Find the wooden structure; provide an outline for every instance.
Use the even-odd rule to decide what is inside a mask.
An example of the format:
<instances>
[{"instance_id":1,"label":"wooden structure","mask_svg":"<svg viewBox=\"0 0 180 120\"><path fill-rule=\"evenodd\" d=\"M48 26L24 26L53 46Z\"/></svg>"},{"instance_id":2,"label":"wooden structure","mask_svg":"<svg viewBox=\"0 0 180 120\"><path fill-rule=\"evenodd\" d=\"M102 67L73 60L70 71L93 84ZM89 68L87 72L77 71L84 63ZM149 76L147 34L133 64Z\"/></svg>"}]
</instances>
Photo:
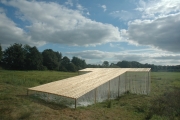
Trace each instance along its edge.
<instances>
[{"instance_id":1,"label":"wooden structure","mask_svg":"<svg viewBox=\"0 0 180 120\"><path fill-rule=\"evenodd\" d=\"M81 101L84 105L86 101L94 101L93 103L99 102L106 99L114 98L121 95L122 94L127 91L129 91L133 93L144 94L149 94L150 90L150 68L85 68L87 69L80 70L78 76L73 77L49 83L34 87L30 88L29 87L27 93L28 95L28 91L34 91L47 94L48 95L55 95L60 96L64 98L70 99L72 105L72 101L75 107L75 108ZM103 97L106 96L108 97Z\"/></svg>"}]
</instances>

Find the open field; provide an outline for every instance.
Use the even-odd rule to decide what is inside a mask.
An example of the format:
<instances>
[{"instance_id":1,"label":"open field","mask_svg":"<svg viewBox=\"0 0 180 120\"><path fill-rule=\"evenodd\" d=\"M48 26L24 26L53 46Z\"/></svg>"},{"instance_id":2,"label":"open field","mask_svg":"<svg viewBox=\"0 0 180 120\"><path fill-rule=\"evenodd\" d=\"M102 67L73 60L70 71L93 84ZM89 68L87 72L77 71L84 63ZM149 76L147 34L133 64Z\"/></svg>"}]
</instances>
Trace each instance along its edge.
<instances>
[{"instance_id":1,"label":"open field","mask_svg":"<svg viewBox=\"0 0 180 120\"><path fill-rule=\"evenodd\" d=\"M77 73L60 72L50 71L10 71L0 70L0 120L4 120L9 119L13 120L20 119L25 119L29 120L33 119L42 120L56 119L63 120L102 120L106 119L113 120L135 120L133 119L141 120L146 119L157 120L180 119L180 83L180 73L170 72L151 72L151 92L149 96L143 95L126 94L115 100L107 101L86 107L80 107L75 110L62 105L53 103L47 102L31 95L27 97L26 92L27 88L57 80L77 75Z\"/></svg>"}]
</instances>

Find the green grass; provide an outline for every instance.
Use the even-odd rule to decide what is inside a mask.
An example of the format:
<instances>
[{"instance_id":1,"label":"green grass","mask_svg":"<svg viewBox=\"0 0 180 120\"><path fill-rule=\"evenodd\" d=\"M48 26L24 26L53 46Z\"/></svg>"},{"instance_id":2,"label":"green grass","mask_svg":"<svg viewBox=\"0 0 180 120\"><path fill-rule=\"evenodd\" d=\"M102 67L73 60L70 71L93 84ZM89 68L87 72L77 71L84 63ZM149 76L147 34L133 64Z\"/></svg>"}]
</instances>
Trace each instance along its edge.
<instances>
[{"instance_id":1,"label":"green grass","mask_svg":"<svg viewBox=\"0 0 180 120\"><path fill-rule=\"evenodd\" d=\"M144 95L126 94L114 100L107 101L86 107L79 107L75 110L56 103L48 102L45 101L32 96L27 96L26 93L27 88L54 81L77 75L77 73L62 72L50 71L12 71L0 70L0 120L15 120L24 119L29 120L33 119L38 120L47 120L51 119L68 120L102 120L106 119L113 120L145 120L143 119L159 120L180 119L179 113L180 113L179 99L180 89L180 73L170 72L155 72L151 73L151 92L149 96Z\"/></svg>"},{"instance_id":2,"label":"green grass","mask_svg":"<svg viewBox=\"0 0 180 120\"><path fill-rule=\"evenodd\" d=\"M77 75L79 74L77 73L64 72L50 71L12 71L0 70L0 82L9 84L13 85L18 86L30 87L35 86L46 83L54 81L59 80L70 77Z\"/></svg>"}]
</instances>

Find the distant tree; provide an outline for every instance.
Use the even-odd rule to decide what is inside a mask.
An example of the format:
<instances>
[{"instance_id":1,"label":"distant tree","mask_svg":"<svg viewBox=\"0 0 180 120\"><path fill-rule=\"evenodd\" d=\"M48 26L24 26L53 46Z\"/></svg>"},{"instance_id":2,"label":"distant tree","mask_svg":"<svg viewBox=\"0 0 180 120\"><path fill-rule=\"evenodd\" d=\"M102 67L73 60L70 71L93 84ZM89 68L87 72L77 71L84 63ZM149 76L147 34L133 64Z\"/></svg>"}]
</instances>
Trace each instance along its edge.
<instances>
[{"instance_id":1,"label":"distant tree","mask_svg":"<svg viewBox=\"0 0 180 120\"><path fill-rule=\"evenodd\" d=\"M9 47L3 52L2 63L5 68L10 69L19 70L23 70L25 67L25 52L22 46L22 44L18 44L16 43L14 44Z\"/></svg>"},{"instance_id":2,"label":"distant tree","mask_svg":"<svg viewBox=\"0 0 180 120\"><path fill-rule=\"evenodd\" d=\"M43 60L43 65L45 66L50 70L58 70L59 68L59 58L57 57L57 53L55 52L51 49L47 49L42 52Z\"/></svg>"},{"instance_id":3,"label":"distant tree","mask_svg":"<svg viewBox=\"0 0 180 120\"><path fill-rule=\"evenodd\" d=\"M76 67L73 63L69 63L67 66L68 71L72 72L76 72L77 71Z\"/></svg>"},{"instance_id":4,"label":"distant tree","mask_svg":"<svg viewBox=\"0 0 180 120\"><path fill-rule=\"evenodd\" d=\"M0 60L1 62L3 51L2 53L2 48L0 43Z\"/></svg>"},{"instance_id":5,"label":"distant tree","mask_svg":"<svg viewBox=\"0 0 180 120\"><path fill-rule=\"evenodd\" d=\"M60 63L62 58L62 54L58 52L55 52L56 55L59 63Z\"/></svg>"},{"instance_id":6,"label":"distant tree","mask_svg":"<svg viewBox=\"0 0 180 120\"><path fill-rule=\"evenodd\" d=\"M25 45L24 47L26 55L26 60L25 58L26 65L26 69L31 70L42 70L43 68L43 59L42 55L35 46L33 47L28 46L30 45Z\"/></svg>"},{"instance_id":7,"label":"distant tree","mask_svg":"<svg viewBox=\"0 0 180 120\"><path fill-rule=\"evenodd\" d=\"M86 63L85 60L83 60L77 57L73 57L71 61L76 67L77 70L84 69L86 67Z\"/></svg>"},{"instance_id":8,"label":"distant tree","mask_svg":"<svg viewBox=\"0 0 180 120\"><path fill-rule=\"evenodd\" d=\"M116 64L112 63L110 64L110 68L118 68L118 66Z\"/></svg>"},{"instance_id":9,"label":"distant tree","mask_svg":"<svg viewBox=\"0 0 180 120\"><path fill-rule=\"evenodd\" d=\"M70 60L68 57L64 56L61 61L59 69L61 71L66 71L64 72L69 71L68 68L69 68Z\"/></svg>"},{"instance_id":10,"label":"distant tree","mask_svg":"<svg viewBox=\"0 0 180 120\"><path fill-rule=\"evenodd\" d=\"M77 71L77 68L75 64L71 62L69 58L66 56L64 56L61 61L59 69L61 71L66 71L64 72L68 71L73 72Z\"/></svg>"},{"instance_id":11,"label":"distant tree","mask_svg":"<svg viewBox=\"0 0 180 120\"><path fill-rule=\"evenodd\" d=\"M109 67L109 62L108 61L104 61L102 65L104 67Z\"/></svg>"},{"instance_id":12,"label":"distant tree","mask_svg":"<svg viewBox=\"0 0 180 120\"><path fill-rule=\"evenodd\" d=\"M130 68L131 67L131 63L127 61L123 60L124 61L120 61L117 63L117 67L118 66L122 68Z\"/></svg>"},{"instance_id":13,"label":"distant tree","mask_svg":"<svg viewBox=\"0 0 180 120\"><path fill-rule=\"evenodd\" d=\"M70 59L66 56L65 55L62 59L61 64L65 66L69 64L70 63Z\"/></svg>"}]
</instances>

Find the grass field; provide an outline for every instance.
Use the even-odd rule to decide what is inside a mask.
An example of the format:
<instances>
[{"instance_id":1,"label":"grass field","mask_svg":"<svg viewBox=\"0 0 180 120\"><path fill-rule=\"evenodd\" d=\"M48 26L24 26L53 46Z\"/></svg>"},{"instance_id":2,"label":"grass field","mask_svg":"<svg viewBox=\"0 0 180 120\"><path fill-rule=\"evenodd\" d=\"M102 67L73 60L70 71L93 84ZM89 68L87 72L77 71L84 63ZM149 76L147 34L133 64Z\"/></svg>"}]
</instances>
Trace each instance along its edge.
<instances>
[{"instance_id":1,"label":"grass field","mask_svg":"<svg viewBox=\"0 0 180 120\"><path fill-rule=\"evenodd\" d=\"M80 107L75 110L58 104L47 102L36 97L32 96L27 96L26 93L27 88L35 86L57 80L77 75L77 73L60 72L50 71L10 71L0 70L0 120L14 120L25 119L29 120L33 119L38 120L48 120L52 119L67 120L103 120L107 119L112 120L142 120L146 119L157 120L167 120L172 119L179 120L180 118L180 73L170 72L151 72L151 92L149 96L144 95L126 94L115 100L107 101L86 107Z\"/></svg>"}]
</instances>

